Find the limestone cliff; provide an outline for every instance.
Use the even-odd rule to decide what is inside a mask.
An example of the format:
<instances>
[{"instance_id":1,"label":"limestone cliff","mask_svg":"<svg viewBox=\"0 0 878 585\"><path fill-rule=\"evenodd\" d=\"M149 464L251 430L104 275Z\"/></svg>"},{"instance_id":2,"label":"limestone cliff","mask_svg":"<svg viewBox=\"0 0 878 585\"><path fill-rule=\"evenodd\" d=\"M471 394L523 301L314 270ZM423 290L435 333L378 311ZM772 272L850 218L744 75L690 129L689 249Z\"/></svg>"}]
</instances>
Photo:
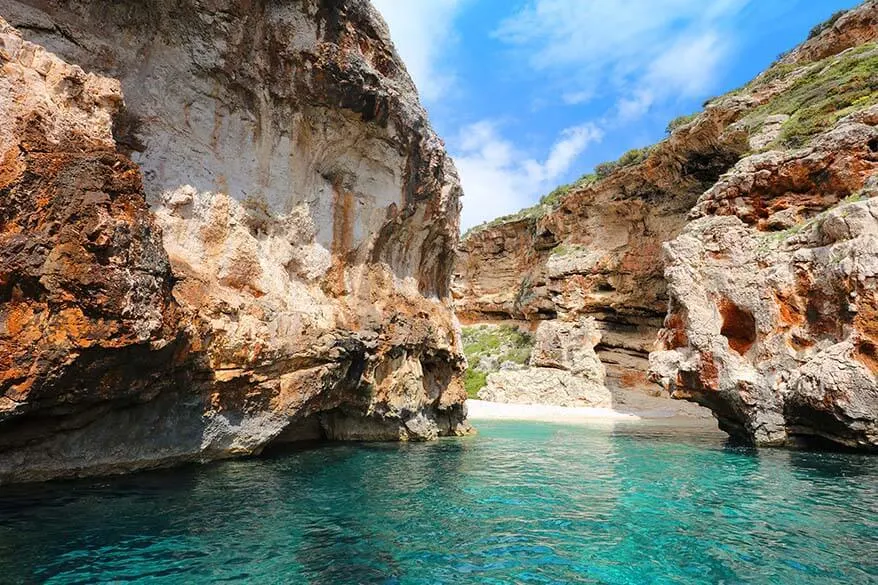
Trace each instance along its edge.
<instances>
[{"instance_id":1,"label":"limestone cliff","mask_svg":"<svg viewBox=\"0 0 878 585\"><path fill-rule=\"evenodd\" d=\"M459 330L450 308L449 283L457 238L460 188L455 170L419 105L414 87L390 42L386 26L367 0L308 0L283 2L75 1L59 3L0 0L0 122L0 482L89 474L256 453L270 443L305 438L426 439L465 431Z\"/></svg>"},{"instance_id":2,"label":"limestone cliff","mask_svg":"<svg viewBox=\"0 0 878 585\"><path fill-rule=\"evenodd\" d=\"M802 437L817 437L864 450L878 448L878 379L872 352L874 275L871 267L878 259L870 201L878 168L876 125L878 97L878 2L871 0L835 20L744 87L707 103L702 113L672 122L670 136L655 146L631 153L573 186L559 200L477 228L462 241L454 291L463 318L572 319L592 314L605 329L598 353L615 383L637 385L646 378L651 350L652 377L677 397L693 400L710 408L729 433L758 444L790 444Z\"/></svg>"}]
</instances>

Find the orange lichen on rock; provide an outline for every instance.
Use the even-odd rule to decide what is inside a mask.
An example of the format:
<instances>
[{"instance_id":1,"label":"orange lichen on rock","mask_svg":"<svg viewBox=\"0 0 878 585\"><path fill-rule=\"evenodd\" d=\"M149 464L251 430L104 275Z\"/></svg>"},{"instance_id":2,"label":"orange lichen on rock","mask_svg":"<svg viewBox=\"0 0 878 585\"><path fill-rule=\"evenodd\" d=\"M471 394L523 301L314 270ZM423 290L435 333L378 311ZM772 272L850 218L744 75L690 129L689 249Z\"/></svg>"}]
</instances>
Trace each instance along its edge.
<instances>
[{"instance_id":1,"label":"orange lichen on rock","mask_svg":"<svg viewBox=\"0 0 878 585\"><path fill-rule=\"evenodd\" d=\"M869 368L878 377L878 300L873 290L862 294L857 303L857 314L854 320L854 325L858 333L858 337L855 347L855 357Z\"/></svg>"},{"instance_id":2,"label":"orange lichen on rock","mask_svg":"<svg viewBox=\"0 0 878 585\"><path fill-rule=\"evenodd\" d=\"M727 338L731 348L743 356L755 343L757 335L755 319L751 312L738 306L727 298L720 298L717 304L722 319L721 334Z\"/></svg>"},{"instance_id":3,"label":"orange lichen on rock","mask_svg":"<svg viewBox=\"0 0 878 585\"><path fill-rule=\"evenodd\" d=\"M664 323L664 327L658 337L658 343L662 349L670 350L685 347L688 343L688 339L686 331L686 322L684 314L678 311L670 311L666 317Z\"/></svg>"},{"instance_id":4,"label":"orange lichen on rock","mask_svg":"<svg viewBox=\"0 0 878 585\"><path fill-rule=\"evenodd\" d=\"M780 291L776 291L774 294L780 316L781 322L786 326L795 326L800 325L805 322L804 310L801 304L800 298L794 293Z\"/></svg>"}]
</instances>

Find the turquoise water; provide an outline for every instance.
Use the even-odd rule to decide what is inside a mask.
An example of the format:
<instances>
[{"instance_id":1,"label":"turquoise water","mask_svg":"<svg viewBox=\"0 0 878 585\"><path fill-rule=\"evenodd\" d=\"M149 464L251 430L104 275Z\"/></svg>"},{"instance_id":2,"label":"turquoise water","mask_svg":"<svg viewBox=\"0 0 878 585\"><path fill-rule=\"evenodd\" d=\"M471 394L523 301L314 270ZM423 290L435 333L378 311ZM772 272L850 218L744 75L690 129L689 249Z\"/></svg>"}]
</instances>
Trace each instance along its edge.
<instances>
[{"instance_id":1,"label":"turquoise water","mask_svg":"<svg viewBox=\"0 0 878 585\"><path fill-rule=\"evenodd\" d=\"M718 434L639 426L591 428L534 423L482 422L479 436L424 444L335 444L265 457L114 478L4 488L0 495L0 583L211 583L394 584L605 583L610 584L777 583L878 583L878 457L769 450L755 454L726 447Z\"/></svg>"}]
</instances>

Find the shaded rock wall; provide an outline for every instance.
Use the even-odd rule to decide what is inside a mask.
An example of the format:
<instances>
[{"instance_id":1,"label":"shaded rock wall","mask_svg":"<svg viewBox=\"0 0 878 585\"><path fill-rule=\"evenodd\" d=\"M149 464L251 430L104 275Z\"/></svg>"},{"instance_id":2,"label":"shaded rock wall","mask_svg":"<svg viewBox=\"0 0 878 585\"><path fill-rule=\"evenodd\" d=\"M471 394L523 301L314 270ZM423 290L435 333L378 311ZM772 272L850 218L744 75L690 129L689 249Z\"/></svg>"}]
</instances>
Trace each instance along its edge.
<instances>
[{"instance_id":1,"label":"shaded rock wall","mask_svg":"<svg viewBox=\"0 0 878 585\"><path fill-rule=\"evenodd\" d=\"M259 452L267 442L317 436L352 439L423 439L463 431L460 340L450 305L449 282L457 237L460 189L456 173L418 103L415 89L391 44L383 22L366 0L291 2L220 2L208 7L192 2L71 2L59 4L2 0L0 39L0 193L0 276L3 360L0 365L0 482L86 474Z\"/></svg>"}]
</instances>

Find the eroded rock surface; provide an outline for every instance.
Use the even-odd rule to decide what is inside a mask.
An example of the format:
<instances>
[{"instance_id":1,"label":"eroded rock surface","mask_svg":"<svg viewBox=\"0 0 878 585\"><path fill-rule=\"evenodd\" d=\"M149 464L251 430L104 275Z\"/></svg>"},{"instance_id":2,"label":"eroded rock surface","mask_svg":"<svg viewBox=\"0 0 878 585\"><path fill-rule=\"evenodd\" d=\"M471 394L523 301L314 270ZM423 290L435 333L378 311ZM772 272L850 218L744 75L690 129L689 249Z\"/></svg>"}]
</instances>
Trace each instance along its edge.
<instances>
[{"instance_id":1,"label":"eroded rock surface","mask_svg":"<svg viewBox=\"0 0 878 585\"><path fill-rule=\"evenodd\" d=\"M595 317L604 337L597 350L613 383L625 387L647 387L648 354L662 325L668 302L660 246L677 235L685 226L688 214L702 192L709 187L748 149L747 134L731 126L746 107L746 102L732 101L708 108L702 116L655 147L643 163L621 169L602 180L574 189L553 209L473 230L461 243L454 284L457 311L464 323L489 319L570 320L583 315Z\"/></svg>"},{"instance_id":2,"label":"eroded rock surface","mask_svg":"<svg viewBox=\"0 0 878 585\"><path fill-rule=\"evenodd\" d=\"M457 238L460 190L456 173L417 100L415 89L390 43L386 26L366 0L244 3L229 1L208 8L196 2L70 2L62 5L0 0L0 31L0 389L0 482L108 472L260 452L270 442L320 437L354 439L423 439L465 431L459 330L450 308L449 281Z\"/></svg>"},{"instance_id":3,"label":"eroded rock surface","mask_svg":"<svg viewBox=\"0 0 878 585\"><path fill-rule=\"evenodd\" d=\"M493 402L519 404L534 404L570 407L590 407L611 408L612 398L608 389L604 386L567 371L543 367L528 367L520 370L503 370L489 375L487 384L478 394L479 399Z\"/></svg>"},{"instance_id":4,"label":"eroded rock surface","mask_svg":"<svg viewBox=\"0 0 878 585\"><path fill-rule=\"evenodd\" d=\"M667 349L651 355L653 375L677 396L711 407L725 431L761 445L788 445L802 438L819 437L847 447L878 449L878 362L876 358L876 272L878 265L878 200L870 198L878 193L878 155L868 144L878 138L878 107L845 118L806 149L750 157L740 162L731 174L704 195L694 213L700 217L666 247L671 306L662 338ZM825 185L810 184L811 190L772 198L758 192L767 186L783 185L792 169L807 167L797 175L825 177ZM787 205L767 217L788 211L796 218L807 209L811 215L780 231L766 231L771 224L753 216L753 200L765 208ZM714 209L714 201L736 201L731 215L705 215L704 209ZM844 177L849 185L834 189L835 177ZM839 198L852 190L853 196Z\"/></svg>"}]
</instances>

